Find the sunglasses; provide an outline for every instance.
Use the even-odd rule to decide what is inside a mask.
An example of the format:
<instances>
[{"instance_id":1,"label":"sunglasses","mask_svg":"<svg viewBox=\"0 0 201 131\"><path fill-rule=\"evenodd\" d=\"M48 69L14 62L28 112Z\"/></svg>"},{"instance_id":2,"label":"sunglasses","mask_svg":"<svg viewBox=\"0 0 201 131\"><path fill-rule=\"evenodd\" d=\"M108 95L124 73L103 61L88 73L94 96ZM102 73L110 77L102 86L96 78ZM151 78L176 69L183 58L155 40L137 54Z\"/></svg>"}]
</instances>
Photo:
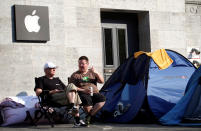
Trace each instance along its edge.
<instances>
[{"instance_id":1,"label":"sunglasses","mask_svg":"<svg viewBox=\"0 0 201 131\"><path fill-rule=\"evenodd\" d=\"M55 70L57 68L47 68L50 70Z\"/></svg>"}]
</instances>

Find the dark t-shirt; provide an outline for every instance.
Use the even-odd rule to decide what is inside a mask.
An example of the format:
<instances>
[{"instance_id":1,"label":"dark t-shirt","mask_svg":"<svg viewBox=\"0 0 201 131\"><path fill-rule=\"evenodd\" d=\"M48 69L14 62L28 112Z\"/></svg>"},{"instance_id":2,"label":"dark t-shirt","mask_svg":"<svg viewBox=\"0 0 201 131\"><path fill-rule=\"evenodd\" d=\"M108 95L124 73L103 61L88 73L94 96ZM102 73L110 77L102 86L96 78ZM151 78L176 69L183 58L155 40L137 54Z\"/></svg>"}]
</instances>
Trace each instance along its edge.
<instances>
[{"instance_id":1,"label":"dark t-shirt","mask_svg":"<svg viewBox=\"0 0 201 131\"><path fill-rule=\"evenodd\" d=\"M79 71L77 71L72 74L69 82L74 84L75 85L80 88L86 88L93 87L93 91L94 93L98 93L99 92L97 86L96 87L97 82L97 78L95 74L90 70L85 74L83 74Z\"/></svg>"},{"instance_id":2,"label":"dark t-shirt","mask_svg":"<svg viewBox=\"0 0 201 131\"><path fill-rule=\"evenodd\" d=\"M34 89L35 91L38 87L39 88L43 90L48 90L50 91L56 89L60 90L64 90L66 86L64 84L58 77L56 77L52 79L47 78L46 76L43 76L38 78L38 83L36 83L36 85Z\"/></svg>"}]
</instances>

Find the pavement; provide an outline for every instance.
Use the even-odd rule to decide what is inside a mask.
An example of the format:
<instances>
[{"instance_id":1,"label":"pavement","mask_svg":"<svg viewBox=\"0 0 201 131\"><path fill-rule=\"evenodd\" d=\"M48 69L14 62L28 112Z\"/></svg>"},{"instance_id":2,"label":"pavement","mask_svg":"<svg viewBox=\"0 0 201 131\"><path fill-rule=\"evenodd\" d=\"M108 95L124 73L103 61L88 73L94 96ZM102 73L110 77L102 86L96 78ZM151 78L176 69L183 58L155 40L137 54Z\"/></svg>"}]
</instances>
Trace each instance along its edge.
<instances>
[{"instance_id":1,"label":"pavement","mask_svg":"<svg viewBox=\"0 0 201 131\"><path fill-rule=\"evenodd\" d=\"M155 130L162 131L201 131L201 127L190 127L172 126L164 126L156 124L126 124L108 123L97 123L90 125L90 127L74 128L73 129L73 124L56 124L54 128L47 124L41 124L37 126L22 125L18 125L6 127L0 127L0 131L35 131L40 130L47 131L45 130L52 131L157 131Z\"/></svg>"}]
</instances>

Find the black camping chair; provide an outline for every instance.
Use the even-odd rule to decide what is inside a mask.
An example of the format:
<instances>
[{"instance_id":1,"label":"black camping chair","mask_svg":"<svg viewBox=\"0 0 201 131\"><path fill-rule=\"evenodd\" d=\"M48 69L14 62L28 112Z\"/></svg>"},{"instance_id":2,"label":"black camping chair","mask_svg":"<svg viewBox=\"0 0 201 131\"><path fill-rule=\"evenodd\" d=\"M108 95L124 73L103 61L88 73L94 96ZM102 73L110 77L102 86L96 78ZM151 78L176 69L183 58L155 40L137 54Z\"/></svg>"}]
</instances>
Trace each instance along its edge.
<instances>
[{"instance_id":1,"label":"black camping chair","mask_svg":"<svg viewBox=\"0 0 201 131\"><path fill-rule=\"evenodd\" d=\"M54 127L55 122L55 118L61 117L61 116L67 120L71 120L73 118L71 114L67 112L69 112L69 111L67 106L60 106L53 103L50 103L48 99L49 95L49 91L47 90L43 90L41 94L38 96L39 104L39 110L36 110L35 113L34 119L30 119L32 124L36 126L37 126L37 122L42 118L44 117L44 118L48 120L48 121L52 128L53 127ZM37 87L38 82L38 78L35 78L35 83ZM27 116L29 117L30 115L27 111Z\"/></svg>"},{"instance_id":2,"label":"black camping chair","mask_svg":"<svg viewBox=\"0 0 201 131\"><path fill-rule=\"evenodd\" d=\"M34 123L36 126L36 123L44 116L47 120L48 118L48 121L51 125L51 127L54 127L53 112L53 108L49 106L49 104L47 100L47 99L49 92L50 91L43 90L43 92L38 96L39 104L40 107L38 108L40 109L35 111Z\"/></svg>"}]
</instances>

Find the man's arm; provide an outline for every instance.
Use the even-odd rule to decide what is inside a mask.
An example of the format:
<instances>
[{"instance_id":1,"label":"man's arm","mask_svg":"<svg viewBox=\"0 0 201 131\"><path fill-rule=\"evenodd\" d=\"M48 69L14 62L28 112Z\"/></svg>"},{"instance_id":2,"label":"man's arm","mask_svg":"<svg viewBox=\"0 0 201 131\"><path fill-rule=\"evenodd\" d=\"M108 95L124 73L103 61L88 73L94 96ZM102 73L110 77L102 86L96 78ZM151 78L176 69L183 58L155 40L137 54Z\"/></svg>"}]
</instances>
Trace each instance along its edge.
<instances>
[{"instance_id":1,"label":"man's arm","mask_svg":"<svg viewBox=\"0 0 201 131\"><path fill-rule=\"evenodd\" d=\"M93 67L92 66L91 70L94 74L97 79L97 82L102 84L103 82L104 84L104 79L98 72L97 73Z\"/></svg>"},{"instance_id":2,"label":"man's arm","mask_svg":"<svg viewBox=\"0 0 201 131\"><path fill-rule=\"evenodd\" d=\"M42 89L38 88L35 90L37 96L38 96L42 93Z\"/></svg>"},{"instance_id":3,"label":"man's arm","mask_svg":"<svg viewBox=\"0 0 201 131\"><path fill-rule=\"evenodd\" d=\"M78 87L77 83L76 85L77 80L74 75L75 74L72 74L69 80L69 83L73 83L77 88L78 93L79 92L83 92L87 94L90 94L90 90L89 89L85 89L80 87Z\"/></svg>"},{"instance_id":4,"label":"man's arm","mask_svg":"<svg viewBox=\"0 0 201 131\"><path fill-rule=\"evenodd\" d=\"M42 83L43 79L42 81L43 77L39 77L41 78L35 78L35 86L34 90L37 96L38 96L42 93L43 85L43 81Z\"/></svg>"},{"instance_id":5,"label":"man's arm","mask_svg":"<svg viewBox=\"0 0 201 131\"><path fill-rule=\"evenodd\" d=\"M90 94L91 93L90 89L86 88L81 88L77 87L77 91L87 93L85 94Z\"/></svg>"},{"instance_id":6,"label":"man's arm","mask_svg":"<svg viewBox=\"0 0 201 131\"><path fill-rule=\"evenodd\" d=\"M103 84L104 83L104 79L99 73L95 73L96 79L97 77L97 82Z\"/></svg>"},{"instance_id":7,"label":"man's arm","mask_svg":"<svg viewBox=\"0 0 201 131\"><path fill-rule=\"evenodd\" d=\"M37 96L39 96L42 92L43 90L39 88L38 87L35 91ZM54 90L49 91L49 94L53 94L61 91L57 89L56 89Z\"/></svg>"}]
</instances>

